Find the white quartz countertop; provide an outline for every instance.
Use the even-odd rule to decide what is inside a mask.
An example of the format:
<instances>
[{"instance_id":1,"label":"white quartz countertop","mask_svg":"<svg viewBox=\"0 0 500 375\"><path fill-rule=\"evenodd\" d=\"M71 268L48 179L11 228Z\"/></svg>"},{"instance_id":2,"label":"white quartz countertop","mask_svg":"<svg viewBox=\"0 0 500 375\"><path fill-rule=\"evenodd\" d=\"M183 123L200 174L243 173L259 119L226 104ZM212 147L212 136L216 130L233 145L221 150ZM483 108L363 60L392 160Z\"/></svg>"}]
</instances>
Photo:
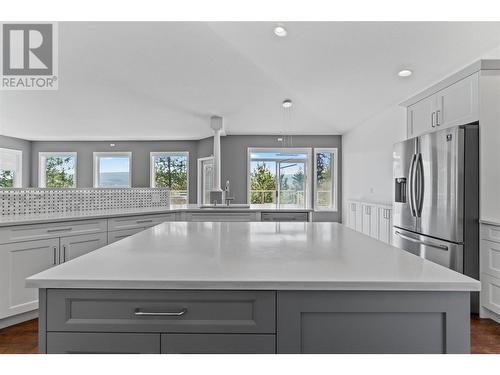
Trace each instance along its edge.
<instances>
[{"instance_id":1,"label":"white quartz countertop","mask_svg":"<svg viewBox=\"0 0 500 375\"><path fill-rule=\"evenodd\" d=\"M190 204L186 205L172 205L168 207L150 208L133 208L125 209L103 210L90 211L66 213L41 214L23 215L12 215L0 216L0 227L19 225L78 220L105 218L127 216L154 214L164 214L180 212L309 212L313 211L312 209L296 208L272 208L255 205L246 208L238 207L231 208L211 207L205 207L201 208L195 204Z\"/></svg>"},{"instance_id":2,"label":"white quartz countertop","mask_svg":"<svg viewBox=\"0 0 500 375\"><path fill-rule=\"evenodd\" d=\"M480 282L357 232L337 223L207 222L166 222L30 277L27 280L27 286L41 288L155 289L236 289L259 290L355 290L480 291Z\"/></svg>"}]
</instances>

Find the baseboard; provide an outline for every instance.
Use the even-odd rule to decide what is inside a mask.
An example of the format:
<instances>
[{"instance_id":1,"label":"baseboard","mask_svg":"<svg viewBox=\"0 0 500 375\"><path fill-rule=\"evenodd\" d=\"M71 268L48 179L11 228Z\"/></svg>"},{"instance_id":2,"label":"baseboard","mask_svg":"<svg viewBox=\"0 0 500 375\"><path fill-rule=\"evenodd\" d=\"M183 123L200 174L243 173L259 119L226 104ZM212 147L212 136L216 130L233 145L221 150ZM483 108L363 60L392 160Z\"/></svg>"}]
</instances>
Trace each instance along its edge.
<instances>
[{"instance_id":1,"label":"baseboard","mask_svg":"<svg viewBox=\"0 0 500 375\"><path fill-rule=\"evenodd\" d=\"M1 329L20 323L37 318L38 318L38 310L35 310L31 311L1 319L0 320L0 329Z\"/></svg>"},{"instance_id":2,"label":"baseboard","mask_svg":"<svg viewBox=\"0 0 500 375\"><path fill-rule=\"evenodd\" d=\"M500 323L500 315L486 308L482 307L480 309L480 318L488 318L493 320L497 322L498 323Z\"/></svg>"}]
</instances>

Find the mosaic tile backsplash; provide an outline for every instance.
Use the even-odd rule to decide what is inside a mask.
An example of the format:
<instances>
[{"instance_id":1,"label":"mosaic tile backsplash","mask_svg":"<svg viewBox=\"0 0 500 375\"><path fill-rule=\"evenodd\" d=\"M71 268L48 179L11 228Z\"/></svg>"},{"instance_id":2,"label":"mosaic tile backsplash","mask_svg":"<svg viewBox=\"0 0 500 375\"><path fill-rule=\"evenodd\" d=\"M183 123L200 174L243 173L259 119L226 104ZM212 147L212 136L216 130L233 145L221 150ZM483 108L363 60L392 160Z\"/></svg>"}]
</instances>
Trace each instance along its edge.
<instances>
[{"instance_id":1,"label":"mosaic tile backsplash","mask_svg":"<svg viewBox=\"0 0 500 375\"><path fill-rule=\"evenodd\" d=\"M134 208L155 208L168 207L170 203L170 189L151 188L88 188L86 189L0 189L0 216L19 215L65 213L71 213L106 210Z\"/></svg>"}]
</instances>

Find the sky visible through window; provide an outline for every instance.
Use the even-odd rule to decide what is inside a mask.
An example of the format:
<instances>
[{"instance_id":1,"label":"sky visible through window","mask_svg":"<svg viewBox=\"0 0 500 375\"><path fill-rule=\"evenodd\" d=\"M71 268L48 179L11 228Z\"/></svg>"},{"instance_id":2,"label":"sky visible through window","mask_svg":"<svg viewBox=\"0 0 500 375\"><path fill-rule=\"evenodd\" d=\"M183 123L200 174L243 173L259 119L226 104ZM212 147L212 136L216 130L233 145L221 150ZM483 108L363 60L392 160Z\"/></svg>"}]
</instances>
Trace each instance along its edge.
<instances>
[{"instance_id":1,"label":"sky visible through window","mask_svg":"<svg viewBox=\"0 0 500 375\"><path fill-rule=\"evenodd\" d=\"M129 172L129 157L100 157L100 172L102 173L125 172Z\"/></svg>"},{"instance_id":2,"label":"sky visible through window","mask_svg":"<svg viewBox=\"0 0 500 375\"><path fill-rule=\"evenodd\" d=\"M126 156L115 156L111 157L99 157L99 187L130 187L130 172L129 168L130 164L130 159Z\"/></svg>"}]
</instances>

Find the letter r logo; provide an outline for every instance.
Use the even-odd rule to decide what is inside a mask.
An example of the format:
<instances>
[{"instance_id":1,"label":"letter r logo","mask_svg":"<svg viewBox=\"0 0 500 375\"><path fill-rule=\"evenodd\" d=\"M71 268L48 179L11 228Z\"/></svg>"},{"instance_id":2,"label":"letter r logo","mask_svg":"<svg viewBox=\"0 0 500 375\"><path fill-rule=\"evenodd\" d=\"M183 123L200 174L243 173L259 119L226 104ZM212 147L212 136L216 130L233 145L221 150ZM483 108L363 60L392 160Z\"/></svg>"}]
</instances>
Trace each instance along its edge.
<instances>
[{"instance_id":1,"label":"letter r logo","mask_svg":"<svg viewBox=\"0 0 500 375\"><path fill-rule=\"evenodd\" d=\"M53 67L53 36L52 24L3 24L3 31L2 45L3 51L3 75L52 75Z\"/></svg>"}]
</instances>

